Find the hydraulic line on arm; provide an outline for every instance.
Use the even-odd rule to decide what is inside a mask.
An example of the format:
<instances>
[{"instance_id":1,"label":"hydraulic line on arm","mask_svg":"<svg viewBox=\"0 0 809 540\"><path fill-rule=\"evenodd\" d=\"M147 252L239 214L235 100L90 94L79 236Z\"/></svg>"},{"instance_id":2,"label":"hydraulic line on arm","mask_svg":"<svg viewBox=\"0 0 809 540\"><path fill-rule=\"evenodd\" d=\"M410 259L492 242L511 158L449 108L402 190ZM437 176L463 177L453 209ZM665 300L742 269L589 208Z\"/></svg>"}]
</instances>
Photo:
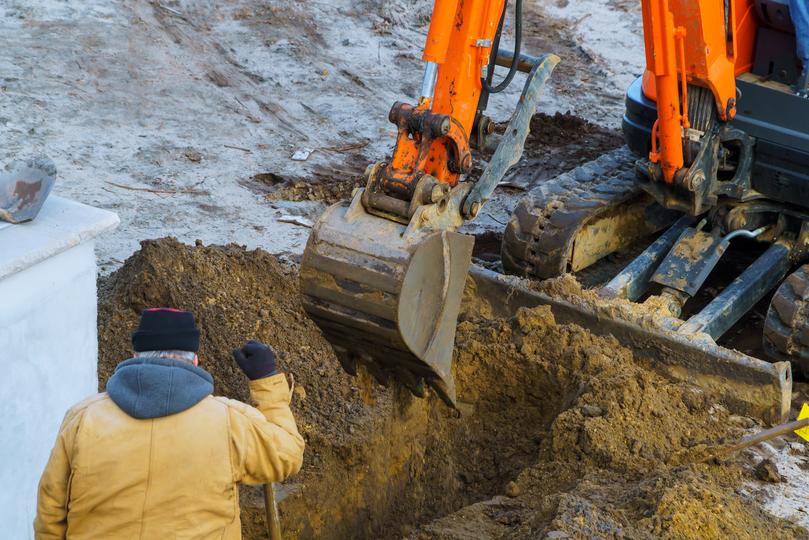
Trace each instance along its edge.
<instances>
[{"instance_id":1,"label":"hydraulic line on arm","mask_svg":"<svg viewBox=\"0 0 809 540\"><path fill-rule=\"evenodd\" d=\"M486 77L482 79L482 87L487 94L495 94L504 91L511 83L518 70L519 59L521 51L522 31L522 0L515 0L515 33L514 56L511 67L504 80L496 86L492 86L494 75L497 53L502 35L506 9L504 8L502 15L491 51L489 65Z\"/></svg>"}]
</instances>

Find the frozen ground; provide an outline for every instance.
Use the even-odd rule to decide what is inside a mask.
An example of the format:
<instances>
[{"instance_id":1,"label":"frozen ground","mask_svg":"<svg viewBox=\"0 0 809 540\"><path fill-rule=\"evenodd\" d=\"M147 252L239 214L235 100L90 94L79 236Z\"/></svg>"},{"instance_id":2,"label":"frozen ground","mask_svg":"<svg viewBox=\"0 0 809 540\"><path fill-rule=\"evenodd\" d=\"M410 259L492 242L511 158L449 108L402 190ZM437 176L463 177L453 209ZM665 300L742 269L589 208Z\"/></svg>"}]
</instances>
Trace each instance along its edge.
<instances>
[{"instance_id":1,"label":"frozen ground","mask_svg":"<svg viewBox=\"0 0 809 540\"><path fill-rule=\"evenodd\" d=\"M55 159L60 172L56 193L118 212L123 222L118 230L99 241L99 260L104 273L115 268L137 248L139 240L171 235L187 242L223 243L231 241L276 252L301 252L309 229L278 220L300 214L311 220L323 209L322 203L266 201L254 175L268 172L283 178L306 178L314 169L338 177L361 170L364 163L383 158L392 145L393 132L386 119L389 106L398 99L414 99L420 77L419 56L432 3L427 1L332 0L320 2L235 0L226 3L209 1L1 0L0 9L0 161L40 152ZM546 112L570 110L606 125L618 125L623 88L642 67L642 53L629 47L640 42L637 10L618 9L619 32L596 32L597 22L615 9L613 0L588 0L580 2L526 2L526 47L530 52L555 51L565 59L541 109ZM507 96L494 101L492 113L499 120L507 119L522 83L519 79ZM315 150L305 163L291 160L294 151Z\"/></svg>"}]
</instances>

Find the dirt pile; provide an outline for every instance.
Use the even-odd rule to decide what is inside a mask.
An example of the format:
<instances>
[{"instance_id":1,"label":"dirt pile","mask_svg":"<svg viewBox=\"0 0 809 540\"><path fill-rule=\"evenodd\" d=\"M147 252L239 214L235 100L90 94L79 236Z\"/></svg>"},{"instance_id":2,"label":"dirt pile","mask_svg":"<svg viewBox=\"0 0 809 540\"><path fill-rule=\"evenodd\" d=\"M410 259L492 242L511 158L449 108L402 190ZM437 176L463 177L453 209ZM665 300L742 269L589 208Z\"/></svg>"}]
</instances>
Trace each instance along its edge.
<instances>
[{"instance_id":1,"label":"dirt pile","mask_svg":"<svg viewBox=\"0 0 809 540\"><path fill-rule=\"evenodd\" d=\"M264 339L278 350L281 362L298 381L315 381L321 378L329 382L328 389L299 384L299 393L330 393L334 403L361 403L359 392L342 373L327 342L322 338L318 329L302 312L296 295L290 292L296 288L296 272L263 251L249 252L235 244L222 247L186 246L173 239L142 242L141 250L128 260L121 269L100 283L99 324L99 379L102 387L117 363L131 355L130 334L137 324L141 310L151 307L167 306L193 311L201 330L200 365L214 376L216 393L242 400L248 400L247 380L232 360L230 352L250 339ZM319 399L299 400L297 411L304 424L330 418L329 427L336 433L347 431L350 421L356 421L351 408L325 409L319 407L329 402Z\"/></svg>"},{"instance_id":2,"label":"dirt pile","mask_svg":"<svg viewBox=\"0 0 809 540\"><path fill-rule=\"evenodd\" d=\"M574 325L557 325L548 306L531 310L521 309L512 320L487 320L476 317L459 325L456 366L462 382L469 380L463 375L474 372L501 383L505 392L521 388L527 400L521 404L544 408L542 423L532 426L534 437L541 442L533 463L522 471L500 496L473 505L423 527L410 538L463 539L475 530L478 538L718 538L758 538L772 536L802 538L808 533L766 513L739 489L743 481L753 481L755 471L740 461L697 463L710 446L741 436L753 422L749 419L731 415L703 390L670 381L636 363L631 353L612 338L597 337Z\"/></svg>"},{"instance_id":3,"label":"dirt pile","mask_svg":"<svg viewBox=\"0 0 809 540\"><path fill-rule=\"evenodd\" d=\"M664 296L660 294L659 288L655 289L639 302L633 302L623 298L606 298L599 296L598 289L584 287L576 275L570 273L538 282L530 282L530 287L551 297L566 300L572 304L592 309L606 317L620 319L632 322L642 327L664 329L676 327L682 323L672 311L674 304Z\"/></svg>"},{"instance_id":4,"label":"dirt pile","mask_svg":"<svg viewBox=\"0 0 809 540\"><path fill-rule=\"evenodd\" d=\"M618 147L623 144L623 138L620 131L606 128L599 126L571 113L567 112L550 115L542 113L536 113L531 122L531 133L526 145L524 157L529 158L548 158L544 151L546 147L561 148L577 144L578 148L569 148L570 152L564 152L563 157L568 163L567 170ZM584 140L588 144L582 144Z\"/></svg>"},{"instance_id":5,"label":"dirt pile","mask_svg":"<svg viewBox=\"0 0 809 540\"><path fill-rule=\"evenodd\" d=\"M263 251L248 251L238 246L186 246L172 239L149 241L115 273L101 281L99 315L101 387L117 363L129 354L129 336L143 307L171 306L194 311L202 331L201 364L214 375L217 393L246 400L246 381L230 359L230 351L248 339L263 340L278 349L284 368L294 376L297 386L292 405L308 447L302 472L281 487L280 506L285 538L540 538L554 530L577 536L643 536L703 537L717 531L727 536L764 526L794 534L784 524L764 514L734 489L754 474L738 465L677 465L707 444L738 434L751 424L709 404L712 397L695 389L670 382L636 364L630 353L612 340L592 336L576 326L557 326L547 310L522 311L511 320L491 320L485 308L470 301L458 331L456 365L460 418L435 398L417 399L396 388L381 388L363 374L353 379L344 374L326 341L304 314L298 300L296 272ZM259 491L248 488L242 492L242 516L247 540L265 538Z\"/></svg>"},{"instance_id":6,"label":"dirt pile","mask_svg":"<svg viewBox=\"0 0 809 540\"><path fill-rule=\"evenodd\" d=\"M326 167L316 167L308 177L304 178L283 177L273 173L261 173L254 176L250 187L264 193L267 201L320 201L330 204L343 200L349 199L355 188L364 186L363 176L369 161L360 152L364 145L358 145L347 145L341 148L339 153L345 153L344 160L340 168Z\"/></svg>"}]
</instances>

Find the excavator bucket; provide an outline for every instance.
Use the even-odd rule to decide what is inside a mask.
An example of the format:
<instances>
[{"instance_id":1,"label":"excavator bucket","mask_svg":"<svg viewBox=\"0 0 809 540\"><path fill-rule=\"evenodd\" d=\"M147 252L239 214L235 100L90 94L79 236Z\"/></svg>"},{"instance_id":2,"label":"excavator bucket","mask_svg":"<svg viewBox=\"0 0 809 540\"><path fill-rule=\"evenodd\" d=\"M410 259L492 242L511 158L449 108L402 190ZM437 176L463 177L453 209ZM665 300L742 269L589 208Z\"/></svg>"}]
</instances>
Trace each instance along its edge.
<instances>
[{"instance_id":1,"label":"excavator bucket","mask_svg":"<svg viewBox=\"0 0 809 540\"><path fill-rule=\"evenodd\" d=\"M451 368L456 323L474 242L471 236L444 230L419 229L370 214L363 208L362 189L356 191L351 202L336 203L326 211L314 227L304 253L301 270L301 290L305 310L319 326L333 345L344 368L355 375L358 363L364 365L384 385L393 377L418 396L425 396L425 385L431 386L446 403L455 405L455 386Z\"/></svg>"},{"instance_id":2,"label":"excavator bucket","mask_svg":"<svg viewBox=\"0 0 809 540\"><path fill-rule=\"evenodd\" d=\"M543 88L559 58L553 54L531 59L524 55L519 58L530 68L522 96L506 131L485 169L476 182L460 182L435 203L418 206L407 220L378 209L384 215L378 216L368 212L363 201L364 189L356 190L350 203L338 203L327 210L314 227L303 256L301 271L301 290L305 309L333 345L346 371L354 375L360 362L384 385L393 377L418 396L423 396L428 384L451 406L455 407L455 385L451 370L456 324L474 243L473 237L453 232L466 219L477 214L507 170L519 160ZM371 186L382 164L377 164L367 174Z\"/></svg>"}]
</instances>

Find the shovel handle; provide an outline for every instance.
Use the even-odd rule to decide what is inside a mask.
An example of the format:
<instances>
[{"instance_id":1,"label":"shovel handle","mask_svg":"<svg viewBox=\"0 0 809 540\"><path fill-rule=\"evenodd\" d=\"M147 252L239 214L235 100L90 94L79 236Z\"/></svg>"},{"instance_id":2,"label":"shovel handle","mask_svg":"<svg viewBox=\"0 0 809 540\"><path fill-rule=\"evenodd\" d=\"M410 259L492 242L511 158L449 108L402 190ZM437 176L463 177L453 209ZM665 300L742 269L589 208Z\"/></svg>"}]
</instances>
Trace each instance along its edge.
<instances>
[{"instance_id":1,"label":"shovel handle","mask_svg":"<svg viewBox=\"0 0 809 540\"><path fill-rule=\"evenodd\" d=\"M735 443L729 446L719 448L709 455L706 460L726 455L755 445L793 432L799 429L809 426L809 418L806 418L775 426L757 433L746 436L740 439Z\"/></svg>"},{"instance_id":2,"label":"shovel handle","mask_svg":"<svg viewBox=\"0 0 809 540\"><path fill-rule=\"evenodd\" d=\"M263 488L264 492L264 497L266 517L266 523L270 540L282 540L280 522L280 518L273 484L264 484Z\"/></svg>"}]
</instances>

